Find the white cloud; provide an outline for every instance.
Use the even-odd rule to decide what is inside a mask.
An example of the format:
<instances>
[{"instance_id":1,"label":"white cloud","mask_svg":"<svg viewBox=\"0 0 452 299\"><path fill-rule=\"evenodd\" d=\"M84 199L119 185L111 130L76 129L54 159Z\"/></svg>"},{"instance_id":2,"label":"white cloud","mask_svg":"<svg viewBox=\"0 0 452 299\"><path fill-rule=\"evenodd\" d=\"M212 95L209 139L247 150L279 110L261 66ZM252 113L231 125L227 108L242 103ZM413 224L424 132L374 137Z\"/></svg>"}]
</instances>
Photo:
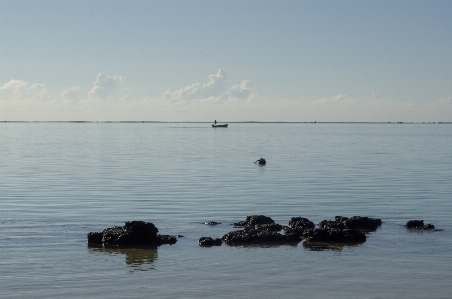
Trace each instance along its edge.
<instances>
[{"instance_id":1,"label":"white cloud","mask_svg":"<svg viewBox=\"0 0 452 299\"><path fill-rule=\"evenodd\" d=\"M69 87L61 92L61 98L65 100L74 100L78 98L79 97L79 93L80 87L78 86L72 86L74 87Z\"/></svg>"},{"instance_id":2,"label":"white cloud","mask_svg":"<svg viewBox=\"0 0 452 299\"><path fill-rule=\"evenodd\" d=\"M250 81L246 80L240 84L232 86L226 72L221 69L217 73L209 76L209 82L205 84L196 83L192 85L181 88L175 91L167 91L163 94L163 98L168 101L175 103L182 103L187 104L192 101L196 100L205 103L221 103L231 99L239 99L246 100L254 91L253 86Z\"/></svg>"},{"instance_id":3,"label":"white cloud","mask_svg":"<svg viewBox=\"0 0 452 299\"><path fill-rule=\"evenodd\" d=\"M0 90L15 90L25 88L28 84L28 83L22 80L18 80L12 79L12 80L6 83L0 87Z\"/></svg>"},{"instance_id":4,"label":"white cloud","mask_svg":"<svg viewBox=\"0 0 452 299\"><path fill-rule=\"evenodd\" d=\"M249 121L352 122L452 122L452 96L448 95L442 98L423 103L385 98L372 94L366 97L358 98L342 94L314 99L298 98L271 98L260 96L255 92L253 84L248 79L234 85L223 70L219 70L216 74L209 76L209 80L204 84L197 83L172 92L168 91L159 99L128 97L122 94L124 78L119 76L106 76L99 73L93 88L88 92L80 93L82 87L76 86L69 87L52 97L44 84L29 84L22 80L12 80L0 86L0 120L72 120L113 121L126 120L139 121L143 120L164 121L209 121L215 119L222 121ZM117 100L111 101L104 101L108 98Z\"/></svg>"},{"instance_id":5,"label":"white cloud","mask_svg":"<svg viewBox=\"0 0 452 299\"><path fill-rule=\"evenodd\" d=\"M2 91L2 99L4 100L8 99L17 100L42 100L48 98L48 91L44 84L37 84L37 83L30 85L25 81L12 79L12 80L5 84L0 87L0 91Z\"/></svg>"},{"instance_id":6,"label":"white cloud","mask_svg":"<svg viewBox=\"0 0 452 299\"><path fill-rule=\"evenodd\" d=\"M120 76L106 76L101 73L99 73L95 82L94 81L94 86L88 93L89 97L105 99L116 94L119 90L121 85L125 80L125 78Z\"/></svg>"}]
</instances>

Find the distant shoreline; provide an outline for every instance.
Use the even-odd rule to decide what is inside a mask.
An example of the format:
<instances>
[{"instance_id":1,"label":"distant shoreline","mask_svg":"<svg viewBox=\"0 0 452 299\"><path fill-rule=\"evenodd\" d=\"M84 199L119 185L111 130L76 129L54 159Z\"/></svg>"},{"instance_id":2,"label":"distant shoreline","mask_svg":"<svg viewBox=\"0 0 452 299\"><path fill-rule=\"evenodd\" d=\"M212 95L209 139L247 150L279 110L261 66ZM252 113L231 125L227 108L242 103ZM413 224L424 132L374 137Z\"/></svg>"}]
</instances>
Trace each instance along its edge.
<instances>
[{"instance_id":1,"label":"distant shoreline","mask_svg":"<svg viewBox=\"0 0 452 299\"><path fill-rule=\"evenodd\" d=\"M280 122L272 121L267 122L263 121L225 121L221 123L232 123L255 124L452 124L452 122L395 122L352 122L354 121L346 122L310 122L296 121L292 122L288 121L278 121ZM195 123L213 123L210 121L148 121L80 121L74 120L76 121L0 121L0 122L5 123Z\"/></svg>"}]
</instances>

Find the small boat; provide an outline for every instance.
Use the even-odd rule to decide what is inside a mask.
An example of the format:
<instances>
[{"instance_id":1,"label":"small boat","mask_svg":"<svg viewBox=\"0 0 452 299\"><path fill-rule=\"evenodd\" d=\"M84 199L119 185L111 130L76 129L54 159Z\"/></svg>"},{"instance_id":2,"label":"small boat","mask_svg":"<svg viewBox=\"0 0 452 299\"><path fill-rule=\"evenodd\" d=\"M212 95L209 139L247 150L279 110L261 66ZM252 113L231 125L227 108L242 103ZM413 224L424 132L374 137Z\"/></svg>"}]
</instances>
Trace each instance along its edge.
<instances>
[{"instance_id":1,"label":"small boat","mask_svg":"<svg viewBox=\"0 0 452 299\"><path fill-rule=\"evenodd\" d=\"M228 127L228 124L212 124L212 127L216 127L214 128L219 127L226 127L224 128Z\"/></svg>"}]
</instances>

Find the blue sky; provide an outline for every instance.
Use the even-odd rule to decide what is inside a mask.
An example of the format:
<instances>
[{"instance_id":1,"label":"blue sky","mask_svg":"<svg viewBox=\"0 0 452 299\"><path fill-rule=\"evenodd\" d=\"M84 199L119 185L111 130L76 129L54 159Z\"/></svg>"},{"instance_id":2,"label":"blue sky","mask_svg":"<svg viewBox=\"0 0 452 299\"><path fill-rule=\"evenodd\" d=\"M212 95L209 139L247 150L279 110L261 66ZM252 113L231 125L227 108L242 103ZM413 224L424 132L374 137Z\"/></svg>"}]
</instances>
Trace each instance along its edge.
<instances>
[{"instance_id":1,"label":"blue sky","mask_svg":"<svg viewBox=\"0 0 452 299\"><path fill-rule=\"evenodd\" d=\"M231 121L452 121L452 1L42 1L0 0L0 120L118 120L209 121L213 119Z\"/></svg>"}]
</instances>

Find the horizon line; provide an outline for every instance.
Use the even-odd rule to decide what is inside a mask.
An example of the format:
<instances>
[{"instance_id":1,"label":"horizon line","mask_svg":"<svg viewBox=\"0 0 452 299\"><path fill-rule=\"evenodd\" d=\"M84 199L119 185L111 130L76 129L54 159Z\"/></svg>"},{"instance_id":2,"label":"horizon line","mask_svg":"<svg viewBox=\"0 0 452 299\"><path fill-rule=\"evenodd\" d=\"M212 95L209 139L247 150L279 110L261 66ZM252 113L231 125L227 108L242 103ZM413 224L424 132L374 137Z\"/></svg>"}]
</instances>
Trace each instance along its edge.
<instances>
[{"instance_id":1,"label":"horizon line","mask_svg":"<svg viewBox=\"0 0 452 299\"><path fill-rule=\"evenodd\" d=\"M296 123L305 124L452 124L452 122L444 122L440 121L436 122L431 121L429 122L417 122L387 121L386 122L380 121L371 122L355 121L315 121L254 121L226 121L221 123L252 123L260 124L258 123L279 124L298 124ZM213 123L210 121L89 121L79 120L57 121L13 121L4 121L0 120L0 122L5 123Z\"/></svg>"}]
</instances>

